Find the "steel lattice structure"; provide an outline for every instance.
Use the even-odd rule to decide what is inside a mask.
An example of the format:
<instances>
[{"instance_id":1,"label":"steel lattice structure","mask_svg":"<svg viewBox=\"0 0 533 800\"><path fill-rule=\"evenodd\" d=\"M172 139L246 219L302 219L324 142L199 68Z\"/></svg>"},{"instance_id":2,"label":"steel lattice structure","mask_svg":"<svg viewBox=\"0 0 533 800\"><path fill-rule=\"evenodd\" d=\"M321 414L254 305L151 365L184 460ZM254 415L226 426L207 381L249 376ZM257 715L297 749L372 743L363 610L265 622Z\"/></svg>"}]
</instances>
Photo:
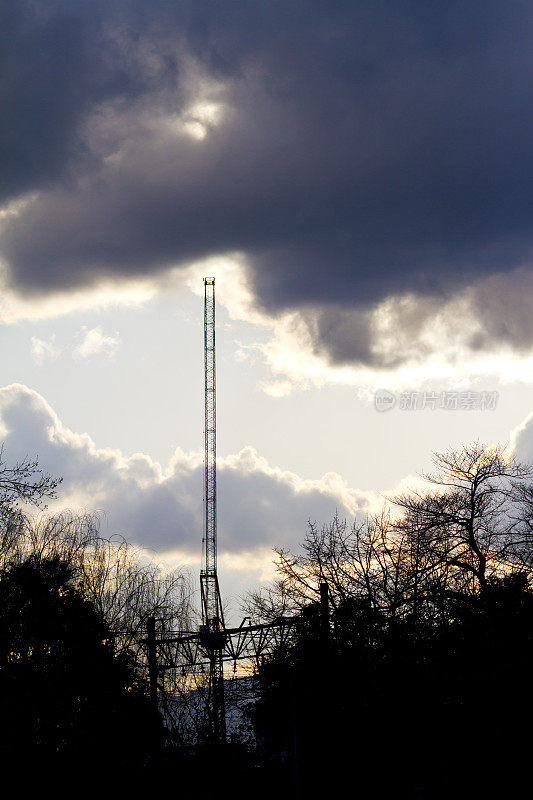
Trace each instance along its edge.
<instances>
[{"instance_id":1,"label":"steel lattice structure","mask_svg":"<svg viewBox=\"0 0 533 800\"><path fill-rule=\"evenodd\" d=\"M156 631L157 621L152 616L148 621L146 638L140 641L146 647L151 697L155 710L158 708L158 674L166 670L182 670L185 674L200 672L209 674L209 693L207 702L213 739L223 743L226 738L226 727L224 693L224 664L245 660L258 666L264 657L292 643L298 626L302 621L302 617L280 617L268 623L252 624L244 620L239 628L226 629L217 574L217 497L216 474L216 374L215 351L215 277L204 277L204 366L205 388L204 467L204 524L202 566L200 575L202 623L198 631L174 633L163 630Z\"/></svg>"},{"instance_id":2,"label":"steel lattice structure","mask_svg":"<svg viewBox=\"0 0 533 800\"><path fill-rule=\"evenodd\" d=\"M204 277L204 386L205 390L204 459L204 504L205 512L203 546L203 566L200 577L202 612L202 627L200 633L209 644L210 679L209 684L214 739L225 740L225 718L223 664L221 644L223 640L224 620L217 573L217 504L216 481L216 380L215 335L215 277Z\"/></svg>"},{"instance_id":3,"label":"steel lattice structure","mask_svg":"<svg viewBox=\"0 0 533 800\"><path fill-rule=\"evenodd\" d=\"M203 545L203 568L201 574L202 612L202 623L210 630L217 630L224 626L223 615L217 576L217 498L216 475L216 374L215 351L215 279L207 276L204 280L204 367L205 401L204 452L204 507L205 511Z\"/></svg>"},{"instance_id":4,"label":"steel lattice structure","mask_svg":"<svg viewBox=\"0 0 533 800\"><path fill-rule=\"evenodd\" d=\"M203 631L191 633L180 633L162 632L156 641L158 670L181 669L185 672L204 671L210 667L213 655L213 647L217 652L217 656L223 664L234 663L242 659L258 665L263 657L291 644L298 626L301 622L301 617L284 617L265 624L246 624L246 619L239 627L220 631L217 637Z\"/></svg>"}]
</instances>

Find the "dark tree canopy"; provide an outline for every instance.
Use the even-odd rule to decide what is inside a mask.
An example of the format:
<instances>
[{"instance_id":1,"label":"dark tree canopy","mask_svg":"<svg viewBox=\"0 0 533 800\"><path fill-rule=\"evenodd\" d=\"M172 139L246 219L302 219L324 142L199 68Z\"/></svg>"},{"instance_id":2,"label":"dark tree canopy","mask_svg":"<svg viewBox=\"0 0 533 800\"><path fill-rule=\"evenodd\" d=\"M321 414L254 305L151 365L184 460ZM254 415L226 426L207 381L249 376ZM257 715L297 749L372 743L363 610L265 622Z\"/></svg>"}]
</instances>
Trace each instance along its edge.
<instances>
[{"instance_id":1,"label":"dark tree canopy","mask_svg":"<svg viewBox=\"0 0 533 800\"><path fill-rule=\"evenodd\" d=\"M417 489L398 498L383 512L351 526L337 516L322 528L311 522L300 553L277 551L278 582L247 599L247 612L257 620L271 621L281 614L298 615L297 636L261 662L255 674L255 700L247 709L256 734L255 746L237 742L214 751L202 741L203 716L193 719L209 683L170 673L159 676L161 721L148 703L146 651L142 644L148 618L157 616L161 630L192 628L189 585L183 574L164 574L123 541L103 540L94 517L67 514L31 517L14 503L18 490L4 501L0 518L0 750L5 764L22 771L29 759L40 776L86 774L143 780L159 790L169 778L186 794L201 788L216 793L220 780L247 787L254 798L344 796L430 800L518 797L529 766L529 737L525 736L533 711L529 682L533 667L533 488L530 469L516 462L501 448L485 448L476 444L435 456L435 472ZM32 499L53 488L45 482Z\"/></svg>"},{"instance_id":2,"label":"dark tree canopy","mask_svg":"<svg viewBox=\"0 0 533 800\"><path fill-rule=\"evenodd\" d=\"M133 666L126 658L116 656L112 633L95 608L72 583L72 569L58 558L41 560L31 558L4 571L0 578L0 687L3 721L1 732L3 753L11 759L18 759L21 753L33 761L58 768L88 765L91 751L97 746L101 749L101 766L120 765L148 746L147 739L153 731L153 721L140 687L136 687Z\"/></svg>"},{"instance_id":3,"label":"dark tree canopy","mask_svg":"<svg viewBox=\"0 0 533 800\"><path fill-rule=\"evenodd\" d=\"M337 517L321 528L311 523L300 554L278 551L278 581L266 590L249 597L247 609L258 618L273 619L279 613L300 613L304 621L294 645L275 654L259 671L260 693L253 713L265 764L284 764L286 780L305 797L335 796L349 786L354 796L414 800L517 797L528 776L528 738L523 733L533 712L529 682L533 667L533 590L530 469L514 462L501 447L488 449L477 444L435 457L436 473L426 477L426 486L396 499L393 508L352 527ZM320 616L319 587L325 580L329 589L330 621L326 641Z\"/></svg>"},{"instance_id":4,"label":"dark tree canopy","mask_svg":"<svg viewBox=\"0 0 533 800\"><path fill-rule=\"evenodd\" d=\"M26 459L12 467L6 464L0 449L0 708L0 760L4 767L23 769L28 762L40 777L65 777L79 771L94 779L113 775L118 779L147 765L161 739L161 723L149 702L147 658L143 642L148 618L154 616L170 627L187 627L190 611L188 578L180 572L163 571L120 537L108 541L100 535L98 517L65 512L51 516L44 514L44 500L54 497L59 482L39 468L37 461ZM29 515L29 503L39 508L40 514Z\"/></svg>"}]
</instances>

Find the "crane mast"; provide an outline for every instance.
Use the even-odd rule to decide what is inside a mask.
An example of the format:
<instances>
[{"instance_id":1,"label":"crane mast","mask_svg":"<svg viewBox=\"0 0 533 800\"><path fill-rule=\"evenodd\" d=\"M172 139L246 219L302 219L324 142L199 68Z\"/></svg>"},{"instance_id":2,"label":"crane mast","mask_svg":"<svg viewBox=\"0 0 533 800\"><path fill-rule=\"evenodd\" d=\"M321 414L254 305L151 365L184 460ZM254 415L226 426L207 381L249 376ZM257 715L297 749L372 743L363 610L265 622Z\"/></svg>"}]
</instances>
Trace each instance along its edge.
<instances>
[{"instance_id":1,"label":"crane mast","mask_svg":"<svg viewBox=\"0 0 533 800\"><path fill-rule=\"evenodd\" d=\"M154 709L158 712L158 675L165 670L189 670L191 674L205 674L205 668L209 669L209 678L206 711L207 732L210 740L219 745L226 743L226 730L224 684L224 662L236 664L237 660L245 659L258 665L264 656L286 647L295 639L302 616L280 617L270 623L245 625L245 619L238 628L226 628L225 624L217 574L217 500L216 477L216 381L215 358L215 278L204 277L204 376L205 380L204 529L202 544L202 564L200 575L202 623L197 632L182 632L177 635L162 628L157 632L155 616L147 620L147 636L141 640L146 647L150 685L150 694ZM329 630L327 583L320 585L321 609L321 630L325 641Z\"/></svg>"},{"instance_id":2,"label":"crane mast","mask_svg":"<svg viewBox=\"0 0 533 800\"><path fill-rule=\"evenodd\" d=\"M217 504L216 481L216 376L215 353L215 277L204 277L204 372L205 394L204 457L204 511L203 562L200 577L202 612L202 627L201 631L210 654L210 674L209 679L211 723L213 736L217 740L225 740L225 719L223 665L222 652L225 642L225 628L217 572Z\"/></svg>"}]
</instances>

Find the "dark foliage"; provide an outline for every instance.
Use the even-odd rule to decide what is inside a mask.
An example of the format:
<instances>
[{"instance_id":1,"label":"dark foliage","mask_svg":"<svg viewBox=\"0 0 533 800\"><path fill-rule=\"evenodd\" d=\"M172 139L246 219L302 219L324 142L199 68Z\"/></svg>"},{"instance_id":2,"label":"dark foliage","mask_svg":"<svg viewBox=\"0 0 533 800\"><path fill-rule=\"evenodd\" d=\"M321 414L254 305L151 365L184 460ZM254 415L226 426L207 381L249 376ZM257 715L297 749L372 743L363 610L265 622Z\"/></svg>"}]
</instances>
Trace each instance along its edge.
<instances>
[{"instance_id":1,"label":"dark foliage","mask_svg":"<svg viewBox=\"0 0 533 800\"><path fill-rule=\"evenodd\" d=\"M184 796L207 797L249 793L255 799L352 797L409 800L526 797L533 702L529 688L533 664L533 550L530 472L498 452L477 445L438 457L439 473L428 488L399 499L400 517L382 516L350 530L337 518L321 530L312 525L300 557L280 551L278 567L282 579L265 594L251 597L257 613L267 620L286 612L300 614L297 639L265 660L257 673L257 701L249 705L257 739L256 749L243 740L217 746L202 742L198 727L187 737L177 724L164 732L147 700L146 673L140 642L147 616L186 617L188 599L181 581L162 582L158 572L136 565L129 548L102 541L87 522L60 517L32 527L8 504L5 508L0 571L0 745L3 768L43 781L82 778L94 788L162 791L170 781ZM180 687L166 677L159 682L160 698L174 699Z\"/></svg>"},{"instance_id":2,"label":"dark foliage","mask_svg":"<svg viewBox=\"0 0 533 800\"><path fill-rule=\"evenodd\" d=\"M40 559L30 558L6 568L0 576L0 695L3 712L0 738L4 765L30 764L44 774L59 775L78 769L90 774L94 768L102 775L107 771L119 773L149 754L156 728L144 695L135 684L134 669L125 656L116 654L112 634L94 607L73 584L71 567L59 558Z\"/></svg>"},{"instance_id":3,"label":"dark foliage","mask_svg":"<svg viewBox=\"0 0 533 800\"><path fill-rule=\"evenodd\" d=\"M529 686L533 663L533 596L522 580L515 577L492 582L483 594L456 602L454 617L438 626L426 626L408 619L393 624L369 606L351 601L335 610L327 643L321 637L316 608L307 607L310 620L291 653L281 653L262 669L262 696L254 711L265 765L284 765L286 781L304 797L325 796L348 785L354 797L442 800L450 798L515 796L528 777L529 722L533 708Z\"/></svg>"}]
</instances>

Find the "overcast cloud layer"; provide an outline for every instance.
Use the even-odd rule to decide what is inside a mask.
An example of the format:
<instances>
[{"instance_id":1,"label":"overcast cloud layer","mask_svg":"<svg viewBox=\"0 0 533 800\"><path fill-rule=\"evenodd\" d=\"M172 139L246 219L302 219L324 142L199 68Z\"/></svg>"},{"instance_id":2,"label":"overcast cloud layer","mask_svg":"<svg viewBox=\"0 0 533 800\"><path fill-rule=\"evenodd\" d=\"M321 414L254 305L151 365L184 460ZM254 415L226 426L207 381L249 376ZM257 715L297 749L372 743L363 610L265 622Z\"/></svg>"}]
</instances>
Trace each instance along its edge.
<instances>
[{"instance_id":1,"label":"overcast cloud layer","mask_svg":"<svg viewBox=\"0 0 533 800\"><path fill-rule=\"evenodd\" d=\"M4 11L1 73L5 116L0 142L3 200L8 206L0 248L12 286L27 295L89 286L107 277L154 274L208 255L239 252L245 256L256 301L273 313L291 308L303 310L316 350L332 362L394 365L400 354L384 354L376 345L375 307L389 298L407 296L416 300L403 329L407 349L442 302L467 294L467 311L477 323L462 343L468 351L489 351L502 340L520 352L533 344L532 326L506 326L501 307L501 285L509 295L513 281L528 288L532 248L532 126L533 7L519 0L430 3L426 0L326 2L167 2L163 0L12 0ZM530 294L521 290L519 314L530 317Z\"/></svg>"}]
</instances>

